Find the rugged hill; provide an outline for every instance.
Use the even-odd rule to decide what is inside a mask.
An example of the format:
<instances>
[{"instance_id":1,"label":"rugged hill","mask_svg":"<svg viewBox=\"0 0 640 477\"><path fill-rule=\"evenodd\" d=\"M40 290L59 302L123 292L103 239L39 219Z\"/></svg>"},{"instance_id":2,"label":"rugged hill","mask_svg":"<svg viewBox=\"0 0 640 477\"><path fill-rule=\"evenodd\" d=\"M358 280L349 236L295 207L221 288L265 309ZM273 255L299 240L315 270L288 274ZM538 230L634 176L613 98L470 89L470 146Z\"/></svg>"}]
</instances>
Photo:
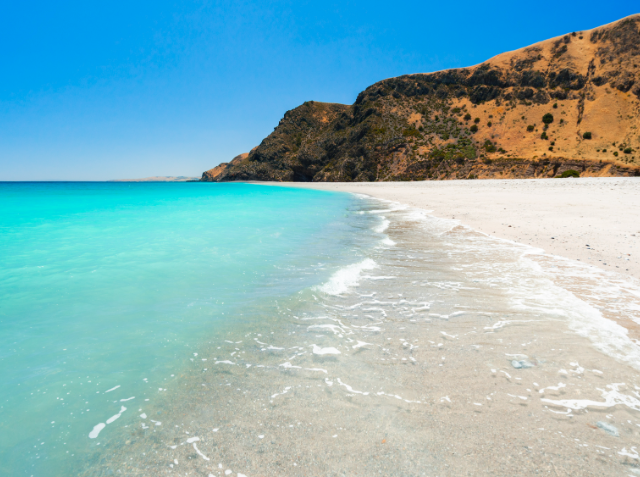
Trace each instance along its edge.
<instances>
[{"instance_id":1,"label":"rugged hill","mask_svg":"<svg viewBox=\"0 0 640 477\"><path fill-rule=\"evenodd\" d=\"M363 91L352 106L309 101L286 113L274 131L255 149L203 174L202 181L259 180L294 181L368 181L506 177L554 177L572 169L585 176L640 175L640 15L635 15L589 31L575 32L515 51L502 54L473 67L397 77L381 81Z\"/></svg>"}]
</instances>

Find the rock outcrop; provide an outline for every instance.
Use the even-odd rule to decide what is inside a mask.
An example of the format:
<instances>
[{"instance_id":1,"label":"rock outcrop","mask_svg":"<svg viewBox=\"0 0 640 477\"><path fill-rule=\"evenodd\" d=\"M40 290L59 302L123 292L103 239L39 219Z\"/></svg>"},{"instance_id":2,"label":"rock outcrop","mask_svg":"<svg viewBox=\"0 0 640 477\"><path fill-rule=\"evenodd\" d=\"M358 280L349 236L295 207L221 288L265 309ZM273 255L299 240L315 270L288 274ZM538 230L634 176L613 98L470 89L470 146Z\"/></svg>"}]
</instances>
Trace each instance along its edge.
<instances>
[{"instance_id":1,"label":"rock outcrop","mask_svg":"<svg viewBox=\"0 0 640 477\"><path fill-rule=\"evenodd\" d=\"M571 169L583 176L640 176L640 14L589 31L575 32L511 52L504 53L476 66L424 74L407 75L380 81L359 94L353 106L309 101L286 113L275 130L247 155L242 155L203 174L203 181L263 180L270 181L370 181L481 178L555 177Z\"/></svg>"}]
</instances>

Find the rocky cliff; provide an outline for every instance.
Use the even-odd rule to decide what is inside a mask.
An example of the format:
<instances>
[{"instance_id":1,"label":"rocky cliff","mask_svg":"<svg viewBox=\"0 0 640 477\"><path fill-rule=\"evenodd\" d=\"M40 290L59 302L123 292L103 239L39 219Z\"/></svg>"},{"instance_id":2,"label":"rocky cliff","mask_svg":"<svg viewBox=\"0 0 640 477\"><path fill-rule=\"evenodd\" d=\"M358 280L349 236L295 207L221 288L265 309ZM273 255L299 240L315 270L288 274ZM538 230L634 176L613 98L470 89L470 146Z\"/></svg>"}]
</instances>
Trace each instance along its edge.
<instances>
[{"instance_id":1,"label":"rocky cliff","mask_svg":"<svg viewBox=\"0 0 640 477\"><path fill-rule=\"evenodd\" d=\"M204 173L202 181L262 180L271 181L378 181L471 178L542 177L577 174L584 176L640 175L640 14L588 31L574 32L515 51L504 53L473 67L397 77L378 82L359 94L354 105L327 104L310 101L286 113L275 130L252 151Z\"/></svg>"}]
</instances>

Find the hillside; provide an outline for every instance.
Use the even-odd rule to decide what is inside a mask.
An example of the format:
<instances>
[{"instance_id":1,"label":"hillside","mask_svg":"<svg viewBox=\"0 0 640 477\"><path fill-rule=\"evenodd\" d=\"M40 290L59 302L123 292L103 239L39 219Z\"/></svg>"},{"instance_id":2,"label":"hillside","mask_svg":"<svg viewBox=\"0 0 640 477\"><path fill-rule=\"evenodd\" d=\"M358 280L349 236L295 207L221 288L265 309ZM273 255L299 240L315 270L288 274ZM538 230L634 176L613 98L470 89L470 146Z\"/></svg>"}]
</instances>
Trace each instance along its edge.
<instances>
[{"instance_id":1,"label":"hillside","mask_svg":"<svg viewBox=\"0 0 640 477\"><path fill-rule=\"evenodd\" d=\"M249 153L237 157L203 174L202 181L262 180L275 181L374 181L438 179L556 177L568 170L575 170L582 176L640 176L640 14L613 23L587 31L574 32L515 51L504 53L476 66L424 74L412 74L380 81L361 92L352 106L309 101L286 113L274 131Z\"/></svg>"}]
</instances>

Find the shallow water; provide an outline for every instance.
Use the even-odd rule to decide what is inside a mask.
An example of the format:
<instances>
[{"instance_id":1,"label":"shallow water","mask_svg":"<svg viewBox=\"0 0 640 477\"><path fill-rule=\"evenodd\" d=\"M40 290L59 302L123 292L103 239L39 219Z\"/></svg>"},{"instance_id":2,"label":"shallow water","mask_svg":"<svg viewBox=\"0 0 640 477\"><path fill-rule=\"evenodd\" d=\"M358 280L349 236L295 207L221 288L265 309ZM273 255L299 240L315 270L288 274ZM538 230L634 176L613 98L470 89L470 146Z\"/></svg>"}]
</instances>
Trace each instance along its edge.
<instances>
[{"instance_id":1,"label":"shallow water","mask_svg":"<svg viewBox=\"0 0 640 477\"><path fill-rule=\"evenodd\" d=\"M0 475L70 475L72 469L87 467L87 457L106 443L116 428L130 424L141 405L154 402L165 390L177 386L184 366L184 356L196 354L201 345L231 327L260 318L243 312L244 308L283 297L321 282L353 258L353 240L366 249L367 234L353 234L353 228L376 219L347 216L353 198L345 195L267 188L238 184L194 184L40 183L36 184L0 184L0 372L4 384L0 389Z\"/></svg>"},{"instance_id":2,"label":"shallow water","mask_svg":"<svg viewBox=\"0 0 640 477\"><path fill-rule=\"evenodd\" d=\"M355 207L356 215L379 217L372 229L384 235L376 246L325 282L253 311L266 319L229 332L224 340L212 341L197 356L207 362L192 362L181 386L165 396L165 400L109 448L105 459L85 475L163 475L537 475L633 475L637 472L640 399L636 367L637 343L608 315L638 321L637 282L545 255L529 247L487 237L452 222L395 204L364 198ZM164 417L162 426L153 428L147 419L157 411Z\"/></svg>"},{"instance_id":3,"label":"shallow water","mask_svg":"<svg viewBox=\"0 0 640 477\"><path fill-rule=\"evenodd\" d=\"M640 318L638 282L543 253L529 247L480 235L455 221L432 218L425 212L374 199L335 194L342 219L324 223L304 237L315 237L314 247L303 247L298 257L256 286L260 299L242 301L233 311L234 320L219 320L192 345L172 351L172 369L159 369L148 389L150 400L131 404L113 429L107 426L95 440L83 435L87 444L75 468L80 475L486 475L639 475L640 400L638 346L633 330ZM305 255L320 247L325 251L323 266L311 267ZM296 286L271 288L289 276Z\"/></svg>"}]
</instances>

